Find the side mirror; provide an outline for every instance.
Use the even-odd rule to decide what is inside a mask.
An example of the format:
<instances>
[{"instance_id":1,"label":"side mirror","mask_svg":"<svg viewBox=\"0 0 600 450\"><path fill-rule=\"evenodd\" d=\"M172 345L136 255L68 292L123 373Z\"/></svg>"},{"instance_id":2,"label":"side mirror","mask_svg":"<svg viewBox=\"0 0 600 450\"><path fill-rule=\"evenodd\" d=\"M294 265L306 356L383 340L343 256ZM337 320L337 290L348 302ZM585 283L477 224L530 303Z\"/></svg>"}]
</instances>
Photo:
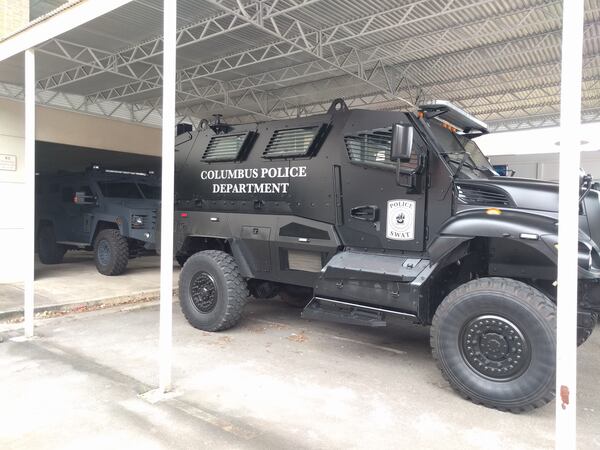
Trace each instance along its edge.
<instances>
[{"instance_id":1,"label":"side mirror","mask_svg":"<svg viewBox=\"0 0 600 450\"><path fill-rule=\"evenodd\" d=\"M412 153L413 135L413 128L411 125L403 124L395 124L392 129L391 160L396 161L406 162L410 161Z\"/></svg>"},{"instance_id":2,"label":"side mirror","mask_svg":"<svg viewBox=\"0 0 600 450\"><path fill-rule=\"evenodd\" d=\"M97 200L95 196L91 195L86 195L86 193L84 192L76 192L74 196L73 202L76 204L81 205L85 205L96 204Z\"/></svg>"}]
</instances>

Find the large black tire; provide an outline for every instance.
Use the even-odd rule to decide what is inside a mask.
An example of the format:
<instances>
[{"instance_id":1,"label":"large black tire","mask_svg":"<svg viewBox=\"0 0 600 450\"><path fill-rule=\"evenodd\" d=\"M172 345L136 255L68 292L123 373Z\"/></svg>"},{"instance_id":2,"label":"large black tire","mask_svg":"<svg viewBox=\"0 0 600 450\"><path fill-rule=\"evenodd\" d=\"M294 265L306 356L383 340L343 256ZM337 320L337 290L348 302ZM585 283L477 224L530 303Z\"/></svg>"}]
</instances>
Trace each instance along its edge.
<instances>
[{"instance_id":1,"label":"large black tire","mask_svg":"<svg viewBox=\"0 0 600 450\"><path fill-rule=\"evenodd\" d=\"M45 225L38 231L38 254L40 261L44 264L57 264L61 263L67 250L65 246L57 243L53 226L51 225Z\"/></svg>"},{"instance_id":2,"label":"large black tire","mask_svg":"<svg viewBox=\"0 0 600 450\"><path fill-rule=\"evenodd\" d=\"M578 328L577 333L577 346L581 346L582 344L586 342L596 328L598 320L598 314L594 313L592 316L592 322L589 327L582 328Z\"/></svg>"},{"instance_id":3,"label":"large black tire","mask_svg":"<svg viewBox=\"0 0 600 450\"><path fill-rule=\"evenodd\" d=\"M431 329L431 344L433 355L444 376L453 388L466 398L478 404L505 411L522 412L543 406L554 398L555 392L556 310L554 303L538 290L519 281L503 278L482 278L467 283L457 288L448 295L436 311Z\"/></svg>"},{"instance_id":4,"label":"large black tire","mask_svg":"<svg viewBox=\"0 0 600 450\"><path fill-rule=\"evenodd\" d=\"M242 316L243 310L248 300L249 294L246 282L239 272L238 266L234 258L225 252L213 250L208 250L194 254L186 261L180 274L179 283L179 292L180 306L184 315L190 324L196 328L207 331L221 331L232 327L238 323Z\"/></svg>"},{"instance_id":5,"label":"large black tire","mask_svg":"<svg viewBox=\"0 0 600 450\"><path fill-rule=\"evenodd\" d=\"M109 276L119 275L125 272L129 258L129 248L127 239L120 234L119 230L115 229L106 229L99 232L94 242L94 258L97 269L101 274Z\"/></svg>"}]
</instances>

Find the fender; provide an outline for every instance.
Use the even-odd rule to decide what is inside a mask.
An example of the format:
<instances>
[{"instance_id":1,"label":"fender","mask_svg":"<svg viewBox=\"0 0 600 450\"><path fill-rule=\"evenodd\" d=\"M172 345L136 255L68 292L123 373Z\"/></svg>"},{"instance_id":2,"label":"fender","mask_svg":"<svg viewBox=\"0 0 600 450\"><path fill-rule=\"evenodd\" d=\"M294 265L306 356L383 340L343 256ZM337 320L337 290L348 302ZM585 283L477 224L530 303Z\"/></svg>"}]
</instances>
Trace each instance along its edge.
<instances>
[{"instance_id":1,"label":"fender","mask_svg":"<svg viewBox=\"0 0 600 450\"><path fill-rule=\"evenodd\" d=\"M91 225L91 230L89 244L93 245L95 237L99 231L99 224L103 222L106 223L114 224L122 235L124 235L124 223L123 219L117 220L118 218L113 215L101 214L96 214L93 221Z\"/></svg>"},{"instance_id":2,"label":"fender","mask_svg":"<svg viewBox=\"0 0 600 450\"><path fill-rule=\"evenodd\" d=\"M433 262L441 261L461 244L476 237L493 238L500 238L516 240L523 244L535 249L550 259L553 263L557 263L557 254L552 245L556 242L557 230L557 224L554 218L526 212L511 210L500 210L501 214L495 215L487 214L485 209L477 209L461 212L452 217L442 225L439 235L431 244L428 249ZM522 238L523 235L538 236L533 239Z\"/></svg>"}]
</instances>

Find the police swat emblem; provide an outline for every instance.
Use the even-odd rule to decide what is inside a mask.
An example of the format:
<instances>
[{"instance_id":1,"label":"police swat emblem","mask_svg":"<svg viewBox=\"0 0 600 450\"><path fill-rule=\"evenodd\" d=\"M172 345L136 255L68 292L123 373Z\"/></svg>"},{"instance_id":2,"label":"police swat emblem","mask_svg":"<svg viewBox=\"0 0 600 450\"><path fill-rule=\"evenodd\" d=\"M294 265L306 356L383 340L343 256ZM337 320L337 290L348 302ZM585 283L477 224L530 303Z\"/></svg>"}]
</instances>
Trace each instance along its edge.
<instances>
[{"instance_id":1,"label":"police swat emblem","mask_svg":"<svg viewBox=\"0 0 600 450\"><path fill-rule=\"evenodd\" d=\"M416 202L412 200L405 200L399 199L397 200L390 200L387 204L387 219L386 238L393 240L414 240L415 222L415 216Z\"/></svg>"}]
</instances>

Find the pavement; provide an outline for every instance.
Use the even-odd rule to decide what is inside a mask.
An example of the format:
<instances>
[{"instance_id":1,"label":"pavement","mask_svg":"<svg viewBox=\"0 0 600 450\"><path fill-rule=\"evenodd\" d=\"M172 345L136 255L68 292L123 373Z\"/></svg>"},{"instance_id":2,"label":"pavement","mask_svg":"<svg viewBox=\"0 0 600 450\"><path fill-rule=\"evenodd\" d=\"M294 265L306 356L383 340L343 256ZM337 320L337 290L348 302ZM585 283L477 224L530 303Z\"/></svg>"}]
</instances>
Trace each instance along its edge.
<instances>
[{"instance_id":1,"label":"pavement","mask_svg":"<svg viewBox=\"0 0 600 450\"><path fill-rule=\"evenodd\" d=\"M525 449L554 448L554 403L522 415L504 413L478 406L459 398L442 377L430 355L428 329L400 321L380 330L299 319L299 310L277 301L253 301L248 306L240 325L223 333L205 333L189 326L174 303L173 396L153 404L141 396L157 384L158 305L149 303L37 321L36 340L16 342L9 338L20 333L13 325L0 325L0 334L6 339L0 345L0 395L3 413L0 422L0 449L91 449L120 448L167 449L238 448L243 449L362 448ZM600 449L600 390L598 386L600 331L581 347L578 354L578 449Z\"/></svg>"},{"instance_id":2,"label":"pavement","mask_svg":"<svg viewBox=\"0 0 600 450\"><path fill-rule=\"evenodd\" d=\"M109 277L98 273L94 263L92 252L78 251L68 251L65 256L63 263L55 265L45 265L36 260L35 271L35 303L36 313L40 314L50 311L64 311L99 305L103 306L141 301L157 298L159 294L160 282L159 278L160 258L156 256L141 257L130 260L126 271L123 275ZM23 283L0 284L0 321L21 317L23 313ZM177 265L174 269L174 285L177 285L179 269Z\"/></svg>"}]
</instances>

